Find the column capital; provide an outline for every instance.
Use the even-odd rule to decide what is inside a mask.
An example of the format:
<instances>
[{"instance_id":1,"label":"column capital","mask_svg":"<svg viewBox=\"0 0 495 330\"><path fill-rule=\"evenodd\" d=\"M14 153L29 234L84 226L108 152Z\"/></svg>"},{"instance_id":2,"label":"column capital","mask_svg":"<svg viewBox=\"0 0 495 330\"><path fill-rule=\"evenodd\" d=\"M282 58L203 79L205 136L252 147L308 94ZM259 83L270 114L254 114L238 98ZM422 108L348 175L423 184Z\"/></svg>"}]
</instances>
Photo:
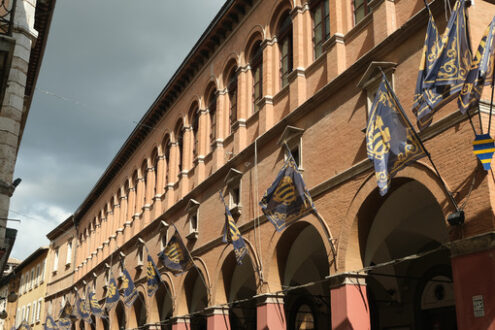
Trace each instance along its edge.
<instances>
[{"instance_id":1,"label":"column capital","mask_svg":"<svg viewBox=\"0 0 495 330\"><path fill-rule=\"evenodd\" d=\"M257 305L272 304L284 304L284 296L283 294L269 293L265 293L263 294L257 295L253 297L256 301Z\"/></svg>"}]
</instances>

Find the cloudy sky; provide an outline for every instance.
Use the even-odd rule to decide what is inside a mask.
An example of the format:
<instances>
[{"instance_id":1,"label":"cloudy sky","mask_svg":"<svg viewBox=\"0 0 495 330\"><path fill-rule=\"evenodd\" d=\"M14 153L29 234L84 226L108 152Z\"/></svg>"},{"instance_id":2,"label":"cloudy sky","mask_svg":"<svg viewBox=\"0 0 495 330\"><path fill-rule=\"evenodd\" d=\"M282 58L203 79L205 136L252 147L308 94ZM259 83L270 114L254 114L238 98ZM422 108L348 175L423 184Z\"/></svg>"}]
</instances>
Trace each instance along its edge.
<instances>
[{"instance_id":1,"label":"cloudy sky","mask_svg":"<svg viewBox=\"0 0 495 330\"><path fill-rule=\"evenodd\" d=\"M75 211L87 195L139 120L155 99L226 0L147 0L135 2L118 0L57 0L55 12L42 66L17 161L15 177L23 178L11 201L10 218L22 219L22 223L10 222L8 226L19 229L18 234L11 256L22 260L40 246L48 244L46 234Z\"/></svg>"}]
</instances>

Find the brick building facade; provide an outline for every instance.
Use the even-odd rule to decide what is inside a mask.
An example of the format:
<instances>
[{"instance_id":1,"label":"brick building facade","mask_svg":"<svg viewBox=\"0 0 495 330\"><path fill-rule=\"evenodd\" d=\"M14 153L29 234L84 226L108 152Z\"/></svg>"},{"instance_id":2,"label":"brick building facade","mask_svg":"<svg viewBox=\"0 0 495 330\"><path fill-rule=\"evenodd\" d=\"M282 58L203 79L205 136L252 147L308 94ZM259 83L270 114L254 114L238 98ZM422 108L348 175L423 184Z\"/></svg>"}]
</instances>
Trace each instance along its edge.
<instances>
[{"instance_id":1,"label":"brick building facade","mask_svg":"<svg viewBox=\"0 0 495 330\"><path fill-rule=\"evenodd\" d=\"M134 278L140 293L132 308L120 304L110 311L108 323L96 318L96 329L149 328L267 329L432 328L488 328L495 319L495 294L491 279L495 276L493 212L493 177L482 170L472 151L473 132L466 117L460 114L454 100L436 114L433 124L420 134L459 205L465 205L466 220L462 226L450 226L446 219L454 211L442 183L427 160L421 159L399 173L392 181L392 188L384 198L378 194L373 168L366 156L365 129L370 105L379 80L379 67L385 71L410 118L413 95L428 17L422 0L328 1L273 1L229 0L223 7L132 133L74 215L76 237L73 286L80 291L93 284L102 301L109 272L119 276L121 262ZM284 162L286 142L292 151L320 215L307 214L279 234L261 213L258 203ZM164 284L153 298L146 295L143 266L143 249L156 256L173 232L174 223L193 256L196 267L181 276L174 276L159 265ZM224 209L217 192L223 191L249 250L242 265L236 264L231 245L223 244ZM469 26L474 48L495 12L493 3L479 0L469 8ZM436 0L430 5L442 32L445 26L444 1ZM487 101L483 101L474 125L487 120ZM408 256L417 256L402 262L385 263ZM90 327L82 321L76 327Z\"/></svg>"}]
</instances>

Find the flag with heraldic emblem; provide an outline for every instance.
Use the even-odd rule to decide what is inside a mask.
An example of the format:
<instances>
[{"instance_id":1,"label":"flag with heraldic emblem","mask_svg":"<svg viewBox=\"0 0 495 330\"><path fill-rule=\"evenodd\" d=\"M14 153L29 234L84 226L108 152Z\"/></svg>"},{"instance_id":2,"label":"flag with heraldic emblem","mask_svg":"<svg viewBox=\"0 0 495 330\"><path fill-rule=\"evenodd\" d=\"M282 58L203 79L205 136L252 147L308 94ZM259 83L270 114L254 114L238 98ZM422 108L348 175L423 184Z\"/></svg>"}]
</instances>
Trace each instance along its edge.
<instances>
[{"instance_id":1,"label":"flag with heraldic emblem","mask_svg":"<svg viewBox=\"0 0 495 330\"><path fill-rule=\"evenodd\" d=\"M147 281L147 293L150 297L154 295L158 289L161 282L161 279L159 273L155 264L147 248L146 247L147 253L146 275Z\"/></svg>"},{"instance_id":2,"label":"flag with heraldic emblem","mask_svg":"<svg viewBox=\"0 0 495 330\"><path fill-rule=\"evenodd\" d=\"M124 289L124 293L123 300L124 304L128 307L132 306L138 296L138 292L130 275L127 269L123 268L122 275L122 289Z\"/></svg>"},{"instance_id":3,"label":"flag with heraldic emblem","mask_svg":"<svg viewBox=\"0 0 495 330\"><path fill-rule=\"evenodd\" d=\"M380 194L384 196L387 192L389 188L391 179L395 174L413 161L425 156L426 154L422 147L420 142L405 115L400 109L394 92L391 90L384 74L382 72L383 77L375 98L371 108L366 132L367 150L368 158L373 161Z\"/></svg>"},{"instance_id":4,"label":"flag with heraldic emblem","mask_svg":"<svg viewBox=\"0 0 495 330\"><path fill-rule=\"evenodd\" d=\"M189 253L181 238L177 228L175 228L175 232L167 244L163 251L161 251L158 255L165 267L172 272L176 276L182 273L187 271L194 265Z\"/></svg>"},{"instance_id":5,"label":"flag with heraldic emblem","mask_svg":"<svg viewBox=\"0 0 495 330\"><path fill-rule=\"evenodd\" d=\"M59 329L57 324L54 320L49 314L46 318L44 326L44 330L57 330Z\"/></svg>"},{"instance_id":6,"label":"flag with heraldic emblem","mask_svg":"<svg viewBox=\"0 0 495 330\"><path fill-rule=\"evenodd\" d=\"M288 219L300 217L310 207L314 209L314 205L311 196L307 190L301 174L298 170L297 165L289 150L287 152L288 156L282 168L278 174L275 180L268 189L259 203L265 215L274 226L277 231L281 231L286 227Z\"/></svg>"}]
</instances>

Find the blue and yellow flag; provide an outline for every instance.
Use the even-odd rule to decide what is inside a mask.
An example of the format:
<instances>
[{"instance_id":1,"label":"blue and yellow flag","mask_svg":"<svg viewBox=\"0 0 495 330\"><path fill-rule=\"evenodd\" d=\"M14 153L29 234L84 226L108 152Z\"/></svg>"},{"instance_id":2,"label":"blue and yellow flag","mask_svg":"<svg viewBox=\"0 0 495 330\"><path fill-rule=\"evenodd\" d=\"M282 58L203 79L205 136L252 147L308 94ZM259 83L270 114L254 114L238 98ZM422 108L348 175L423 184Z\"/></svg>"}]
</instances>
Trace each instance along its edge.
<instances>
[{"instance_id":1,"label":"blue and yellow flag","mask_svg":"<svg viewBox=\"0 0 495 330\"><path fill-rule=\"evenodd\" d=\"M58 330L59 328L57 324L54 320L49 314L46 318L44 326L44 330Z\"/></svg>"},{"instance_id":2,"label":"blue and yellow flag","mask_svg":"<svg viewBox=\"0 0 495 330\"><path fill-rule=\"evenodd\" d=\"M458 104L460 111L464 114L472 106L478 104L484 86L491 84L493 77L493 63L495 55L495 17L494 17L485 32L480 42L477 52L472 61L471 66L458 99Z\"/></svg>"},{"instance_id":3,"label":"blue and yellow flag","mask_svg":"<svg viewBox=\"0 0 495 330\"><path fill-rule=\"evenodd\" d=\"M226 219L225 226L223 234L223 239L221 240L225 243L229 243L228 242L232 243L237 263L242 265L242 260L245 255L247 251L246 245L236 224L234 219L227 205L226 204L221 191L219 193L225 208L225 215Z\"/></svg>"},{"instance_id":4,"label":"blue and yellow flag","mask_svg":"<svg viewBox=\"0 0 495 330\"><path fill-rule=\"evenodd\" d=\"M416 113L423 108L428 106L424 93L432 93L428 90L424 91L423 84L424 80L430 71L438 56L439 51L441 47L441 42L434 18L427 3L425 3L429 18L422 54L417 80L414 97L413 112Z\"/></svg>"},{"instance_id":5,"label":"blue and yellow flag","mask_svg":"<svg viewBox=\"0 0 495 330\"><path fill-rule=\"evenodd\" d=\"M147 252L148 252L146 269L147 287L147 293L150 297L154 295L158 289L161 282L160 273L159 273L155 264L149 252L146 247Z\"/></svg>"},{"instance_id":6,"label":"blue and yellow flag","mask_svg":"<svg viewBox=\"0 0 495 330\"><path fill-rule=\"evenodd\" d=\"M83 299L78 295L76 299L76 317L85 321L91 324L92 323L91 316L91 312L90 305L88 299Z\"/></svg>"},{"instance_id":7,"label":"blue and yellow flag","mask_svg":"<svg viewBox=\"0 0 495 330\"><path fill-rule=\"evenodd\" d=\"M95 297L96 293L94 291L90 293L89 292L88 299L90 306L91 313L95 316L101 318L106 318L106 316L103 309L98 302L97 298Z\"/></svg>"},{"instance_id":8,"label":"blue and yellow flag","mask_svg":"<svg viewBox=\"0 0 495 330\"><path fill-rule=\"evenodd\" d=\"M413 161L422 157L426 154L408 121L396 102L396 98L389 86L384 74L376 95L371 110L366 132L367 148L368 157L374 164L379 189L382 196L386 194L390 185L391 178L399 171Z\"/></svg>"},{"instance_id":9,"label":"blue and yellow flag","mask_svg":"<svg viewBox=\"0 0 495 330\"><path fill-rule=\"evenodd\" d=\"M275 227L276 231L282 231L286 226L287 222L291 217L296 218L300 216L310 207L314 209L314 205L311 196L307 190L301 174L299 172L296 163L289 150L288 156L280 172L259 203L265 215Z\"/></svg>"},{"instance_id":10,"label":"blue and yellow flag","mask_svg":"<svg viewBox=\"0 0 495 330\"><path fill-rule=\"evenodd\" d=\"M69 300L67 300L64 305L61 309L58 318L57 324L59 329L62 330L67 330L71 329L72 323L71 319L69 318L71 317L73 313L73 309L71 304L70 304Z\"/></svg>"},{"instance_id":11,"label":"blue and yellow flag","mask_svg":"<svg viewBox=\"0 0 495 330\"><path fill-rule=\"evenodd\" d=\"M117 283L112 273L110 273L109 280L107 286L107 291L105 301L105 307L107 311L109 311L116 305L120 298L119 291L117 285Z\"/></svg>"},{"instance_id":12,"label":"blue and yellow flag","mask_svg":"<svg viewBox=\"0 0 495 330\"><path fill-rule=\"evenodd\" d=\"M473 152L478 158L486 171L490 170L491 166L491 162L495 151L495 142L493 138L488 134L482 134L480 135L476 135L473 144Z\"/></svg>"},{"instance_id":13,"label":"blue and yellow flag","mask_svg":"<svg viewBox=\"0 0 495 330\"><path fill-rule=\"evenodd\" d=\"M138 292L130 275L127 270L123 267L122 288L124 290L123 303L128 307L132 306L138 296Z\"/></svg>"},{"instance_id":14,"label":"blue and yellow flag","mask_svg":"<svg viewBox=\"0 0 495 330\"><path fill-rule=\"evenodd\" d=\"M189 270L194 264L187 249L182 240L176 228L175 227L175 232L167 244L164 250L158 254L159 257L162 261L165 267L172 272L176 276L180 274Z\"/></svg>"},{"instance_id":15,"label":"blue and yellow flag","mask_svg":"<svg viewBox=\"0 0 495 330\"><path fill-rule=\"evenodd\" d=\"M432 116L440 107L443 103L448 101L459 94L461 90L471 65L471 51L469 33L466 18L466 13L465 0L457 0L445 31L440 40L440 48L435 55L435 47L431 47L431 52L425 56L436 58L429 70L422 83L423 92L420 106L415 108L419 128L423 129L429 126L432 120ZM436 29L430 31L432 34L431 38L433 42Z\"/></svg>"}]
</instances>

